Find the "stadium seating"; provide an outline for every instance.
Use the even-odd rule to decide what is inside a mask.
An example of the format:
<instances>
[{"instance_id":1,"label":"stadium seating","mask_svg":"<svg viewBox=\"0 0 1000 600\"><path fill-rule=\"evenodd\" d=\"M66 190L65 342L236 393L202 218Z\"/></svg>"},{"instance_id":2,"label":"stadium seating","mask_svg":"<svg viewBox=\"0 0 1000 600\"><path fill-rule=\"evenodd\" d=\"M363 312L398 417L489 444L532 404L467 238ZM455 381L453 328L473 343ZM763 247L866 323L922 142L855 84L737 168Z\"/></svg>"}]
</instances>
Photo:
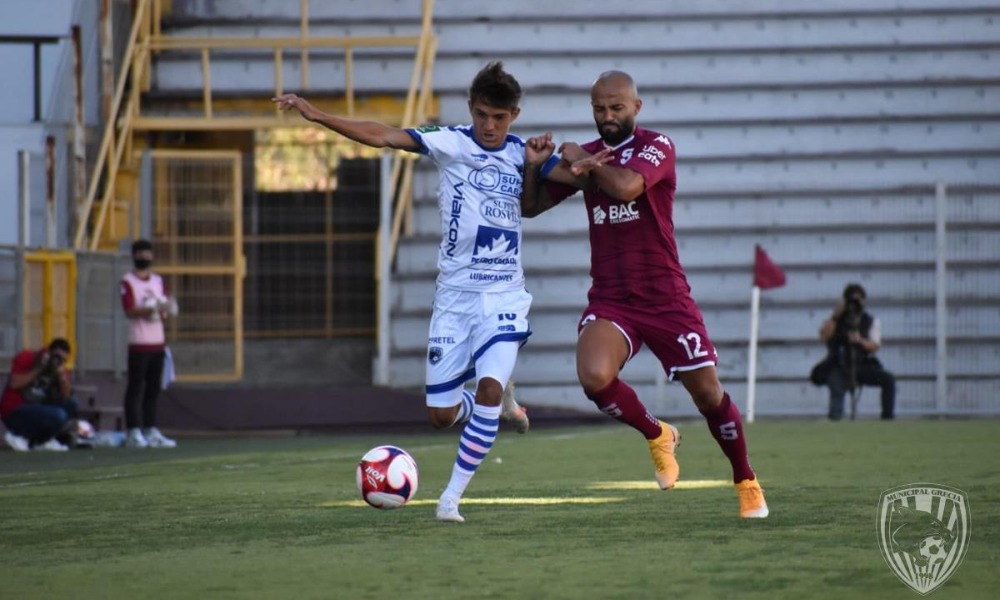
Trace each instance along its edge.
<instances>
[{"instance_id":1,"label":"stadium seating","mask_svg":"<svg viewBox=\"0 0 1000 600\"><path fill-rule=\"evenodd\" d=\"M921 414L936 411L935 185L948 185L949 412L996 412L1000 289L997 276L1000 215L1000 113L996 109L1000 86L1000 9L972 0L873 0L840 0L831 3L637 0L615 15L604 1L581 0L569 11L560 3L512 0L505 2L437 2L434 10L438 45L434 84L443 123L467 122L466 91L471 77L487 60L502 59L525 87L523 111L513 130L524 137L551 130L557 141L594 138L587 90L598 72L622 68L635 76L645 102L639 123L671 135L678 149L678 189L675 216L680 254L720 355L720 374L737 399L745 398L753 244L761 244L788 275L788 286L763 293L757 413L825 415L825 391L810 387L805 376L824 351L815 334L848 280L866 285L872 311L881 318L886 344L880 355L899 380L899 414ZM535 296L532 336L515 374L524 403L593 410L578 389L573 362L575 326L589 287L587 221L578 200L525 223L524 259L529 289ZM435 198L436 170L422 160L415 180L414 234L403 240L393 281L391 384L400 387L420 387L440 225ZM275 0L217 2L175 0L168 30L189 35L288 36L299 27L298 3ZM311 35L415 34L420 2L311 2ZM217 94L267 94L274 76L271 56L221 51L212 61L212 87ZM356 59L354 85L360 95L401 90L411 78L412 57L388 49ZM644 351L624 371L657 413L695 414L680 386L665 387L654 358ZM157 60L154 95L200 93L200 56L173 52ZM334 93L343 81L343 53L318 50L309 53L314 92ZM298 82L298 56L285 56L285 81ZM875 415L877 402L866 401L860 412Z\"/></svg>"}]
</instances>

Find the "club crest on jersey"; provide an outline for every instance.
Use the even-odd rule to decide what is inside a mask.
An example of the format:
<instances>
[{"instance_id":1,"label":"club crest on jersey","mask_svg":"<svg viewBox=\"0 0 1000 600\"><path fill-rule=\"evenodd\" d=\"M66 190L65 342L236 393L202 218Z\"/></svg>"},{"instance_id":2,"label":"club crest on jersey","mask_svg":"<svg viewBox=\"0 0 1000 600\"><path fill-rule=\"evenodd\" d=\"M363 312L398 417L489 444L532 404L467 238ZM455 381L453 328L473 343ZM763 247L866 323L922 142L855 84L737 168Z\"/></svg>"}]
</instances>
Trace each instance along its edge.
<instances>
[{"instance_id":1,"label":"club crest on jersey","mask_svg":"<svg viewBox=\"0 0 1000 600\"><path fill-rule=\"evenodd\" d=\"M472 259L472 264L487 265L508 265L515 266L517 262L517 256L519 252L519 232L480 225L477 233L475 247Z\"/></svg>"},{"instance_id":2,"label":"club crest on jersey","mask_svg":"<svg viewBox=\"0 0 1000 600\"><path fill-rule=\"evenodd\" d=\"M438 346L433 346L428 349L428 360L431 365L435 365L442 359L443 355L443 349Z\"/></svg>"},{"instance_id":3,"label":"club crest on jersey","mask_svg":"<svg viewBox=\"0 0 1000 600\"><path fill-rule=\"evenodd\" d=\"M619 162L623 165L627 163L631 158L633 154L633 148L625 148L622 153Z\"/></svg>"},{"instance_id":4,"label":"club crest on jersey","mask_svg":"<svg viewBox=\"0 0 1000 600\"><path fill-rule=\"evenodd\" d=\"M522 179L521 174L504 172L494 165L488 165L469 172L468 181L476 188L483 191L496 192L509 196L519 198L521 193Z\"/></svg>"}]
</instances>

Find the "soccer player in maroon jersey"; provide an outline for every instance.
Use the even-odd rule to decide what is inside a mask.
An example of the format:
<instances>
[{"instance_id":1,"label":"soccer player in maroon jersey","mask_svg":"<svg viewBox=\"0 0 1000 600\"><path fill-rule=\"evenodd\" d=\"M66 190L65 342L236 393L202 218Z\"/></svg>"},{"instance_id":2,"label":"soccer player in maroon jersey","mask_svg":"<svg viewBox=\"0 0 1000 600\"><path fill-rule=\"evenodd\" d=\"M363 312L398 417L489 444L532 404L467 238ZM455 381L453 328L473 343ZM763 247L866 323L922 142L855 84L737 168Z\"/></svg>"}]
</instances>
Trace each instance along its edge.
<instances>
[{"instance_id":1,"label":"soccer player in maroon jersey","mask_svg":"<svg viewBox=\"0 0 1000 600\"><path fill-rule=\"evenodd\" d=\"M589 303L578 326L577 373L584 392L604 413L637 429L647 440L660 488L671 489L680 474L674 451L681 438L676 428L650 414L632 387L619 379L620 370L645 343L658 358L670 379L679 379L706 420L711 433L732 465L742 518L765 518L768 510L762 490L751 467L739 410L722 387L715 368L717 356L679 261L672 218L676 182L674 145L666 135L636 126L636 118L642 105L632 78L621 70L602 73L590 89L593 114L600 137L586 144L563 143L556 156L550 133L530 139L526 149L522 215L532 218L582 189L589 218L592 286L588 294Z\"/></svg>"}]
</instances>

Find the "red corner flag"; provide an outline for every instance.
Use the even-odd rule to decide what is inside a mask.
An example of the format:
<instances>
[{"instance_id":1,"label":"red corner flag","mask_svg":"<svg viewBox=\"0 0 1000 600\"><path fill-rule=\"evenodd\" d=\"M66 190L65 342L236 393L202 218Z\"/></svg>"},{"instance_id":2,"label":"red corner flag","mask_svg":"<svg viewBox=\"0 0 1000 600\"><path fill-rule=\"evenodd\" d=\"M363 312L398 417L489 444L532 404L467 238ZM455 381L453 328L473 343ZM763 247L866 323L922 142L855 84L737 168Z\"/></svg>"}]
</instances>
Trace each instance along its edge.
<instances>
[{"instance_id":1,"label":"red corner flag","mask_svg":"<svg viewBox=\"0 0 1000 600\"><path fill-rule=\"evenodd\" d=\"M763 289L767 289L776 288L784 286L786 282L786 278L783 270L772 261L758 243L755 247L754 274L754 285Z\"/></svg>"}]
</instances>

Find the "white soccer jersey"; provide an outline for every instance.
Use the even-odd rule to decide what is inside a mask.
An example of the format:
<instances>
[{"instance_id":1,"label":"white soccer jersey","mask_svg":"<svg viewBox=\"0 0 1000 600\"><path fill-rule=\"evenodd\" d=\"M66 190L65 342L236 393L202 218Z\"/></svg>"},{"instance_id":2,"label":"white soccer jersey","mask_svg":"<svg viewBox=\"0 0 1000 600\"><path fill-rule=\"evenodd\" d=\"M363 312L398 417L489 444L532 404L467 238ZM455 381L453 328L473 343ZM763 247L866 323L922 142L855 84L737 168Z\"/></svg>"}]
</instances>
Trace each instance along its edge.
<instances>
[{"instance_id":1,"label":"white soccer jersey","mask_svg":"<svg viewBox=\"0 0 1000 600\"><path fill-rule=\"evenodd\" d=\"M525 141L508 134L505 144L497 149L485 149L474 140L472 126L449 127L427 126L406 131L421 144L420 152L434 160L440 171L438 201L442 227L442 237L438 258L438 286L453 289L484 292L494 292L523 289L524 279L520 251L522 228L520 204Z\"/></svg>"}]
</instances>

